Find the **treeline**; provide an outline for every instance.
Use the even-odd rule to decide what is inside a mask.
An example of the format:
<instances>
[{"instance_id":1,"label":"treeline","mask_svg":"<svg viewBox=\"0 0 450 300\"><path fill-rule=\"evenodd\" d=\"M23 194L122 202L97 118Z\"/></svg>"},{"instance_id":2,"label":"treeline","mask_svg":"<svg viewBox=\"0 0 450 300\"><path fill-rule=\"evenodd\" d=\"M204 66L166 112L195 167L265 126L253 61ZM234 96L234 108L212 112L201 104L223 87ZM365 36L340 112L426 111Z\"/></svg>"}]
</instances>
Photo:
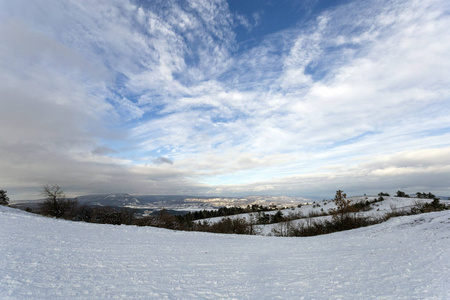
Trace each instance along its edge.
<instances>
[{"instance_id":1,"label":"treeline","mask_svg":"<svg viewBox=\"0 0 450 300\"><path fill-rule=\"evenodd\" d=\"M426 199L437 199L437 198L434 194L430 193L432 192L426 193L417 192L416 195L417 198Z\"/></svg>"},{"instance_id":2,"label":"treeline","mask_svg":"<svg viewBox=\"0 0 450 300\"><path fill-rule=\"evenodd\" d=\"M259 205L253 204L254 205L249 205L245 208L241 207L221 207L216 210L206 210L190 212L182 216L182 217L188 221L190 221L209 218L220 217L242 214L255 212L268 211L274 210L276 208Z\"/></svg>"},{"instance_id":3,"label":"treeline","mask_svg":"<svg viewBox=\"0 0 450 300\"><path fill-rule=\"evenodd\" d=\"M76 221L82 221L92 223L98 223L119 225L124 224L129 225L133 224L134 216L133 218L134 212L132 210L125 208L116 208L105 206L90 206L86 204L80 205L75 199L67 199L62 189L57 185L50 186L45 184L42 191L42 195L46 198L40 203L37 213L51 217L59 218Z\"/></svg>"},{"instance_id":4,"label":"treeline","mask_svg":"<svg viewBox=\"0 0 450 300\"><path fill-rule=\"evenodd\" d=\"M425 199L436 199L437 197L433 194L431 192L427 193L423 192L417 192L416 194L416 198ZM404 192L399 190L398 190L396 194L396 197L399 197L410 198L410 196Z\"/></svg>"},{"instance_id":5,"label":"treeline","mask_svg":"<svg viewBox=\"0 0 450 300\"><path fill-rule=\"evenodd\" d=\"M81 221L91 223L109 224L118 225L133 225L134 221L134 211L127 208L119 208L107 206L90 206L86 204L81 205L75 200L65 199L67 200L61 200L57 206L49 206L48 203L41 203L39 211L36 212L46 216L75 221Z\"/></svg>"}]
</instances>

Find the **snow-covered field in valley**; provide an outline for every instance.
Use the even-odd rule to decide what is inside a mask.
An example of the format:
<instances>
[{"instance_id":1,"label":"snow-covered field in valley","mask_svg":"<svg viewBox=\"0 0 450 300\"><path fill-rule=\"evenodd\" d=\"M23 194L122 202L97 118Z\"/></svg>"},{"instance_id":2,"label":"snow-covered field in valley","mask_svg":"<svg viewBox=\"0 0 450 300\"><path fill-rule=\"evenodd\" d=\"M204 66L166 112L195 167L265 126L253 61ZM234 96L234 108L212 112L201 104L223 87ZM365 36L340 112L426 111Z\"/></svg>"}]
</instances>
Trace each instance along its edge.
<instances>
[{"instance_id":1,"label":"snow-covered field in valley","mask_svg":"<svg viewBox=\"0 0 450 300\"><path fill-rule=\"evenodd\" d=\"M258 236L223 235L195 232L181 232L148 227L120 226L80 223L47 218L0 206L0 299L245 299L369 299L373 298L392 299L450 299L450 211L395 218L378 225L328 235L305 238L285 238Z\"/></svg>"}]
</instances>

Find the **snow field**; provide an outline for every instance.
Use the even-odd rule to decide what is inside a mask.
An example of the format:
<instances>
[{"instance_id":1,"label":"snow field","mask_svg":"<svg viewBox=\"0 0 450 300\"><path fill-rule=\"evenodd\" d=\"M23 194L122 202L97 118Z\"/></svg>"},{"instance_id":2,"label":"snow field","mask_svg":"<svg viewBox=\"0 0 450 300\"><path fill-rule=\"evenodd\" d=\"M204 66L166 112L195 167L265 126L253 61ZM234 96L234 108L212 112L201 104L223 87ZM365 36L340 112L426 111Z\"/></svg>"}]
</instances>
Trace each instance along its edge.
<instances>
[{"instance_id":1,"label":"snow field","mask_svg":"<svg viewBox=\"0 0 450 300\"><path fill-rule=\"evenodd\" d=\"M448 280L450 273L450 258L447 252L450 247L450 211L396 218L378 225L328 235L305 238L283 238L255 236L224 235L195 232L183 232L147 227L121 226L81 223L46 218L9 208L0 207L0 299L259 299L369 299L373 298L394 299L450 299Z\"/></svg>"}]
</instances>

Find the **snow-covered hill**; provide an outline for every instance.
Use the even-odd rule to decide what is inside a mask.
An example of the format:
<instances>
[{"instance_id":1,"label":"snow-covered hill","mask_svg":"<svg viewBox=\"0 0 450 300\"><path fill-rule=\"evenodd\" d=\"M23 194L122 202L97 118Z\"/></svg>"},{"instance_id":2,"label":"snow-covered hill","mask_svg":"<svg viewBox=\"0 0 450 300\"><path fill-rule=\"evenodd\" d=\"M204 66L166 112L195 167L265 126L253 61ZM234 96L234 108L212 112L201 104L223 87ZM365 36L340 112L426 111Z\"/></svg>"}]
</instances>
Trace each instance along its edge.
<instances>
[{"instance_id":1,"label":"snow-covered hill","mask_svg":"<svg viewBox=\"0 0 450 300\"><path fill-rule=\"evenodd\" d=\"M399 213L404 212L410 212L412 207L422 203L430 203L432 199L407 198L399 197L383 197L383 200L379 200L379 196L355 196L348 198L352 204L368 201L371 202L366 211L362 211L357 213L358 216L363 216L371 218L378 218L384 216L389 213L395 212ZM325 213L329 213L330 209L336 209L336 206L333 200L326 200L324 201L310 202L299 207L294 207L281 210L283 216L288 216L292 214L302 216L298 219L289 222L295 226L301 223L305 225L310 221L309 215L319 215ZM279 223L262 225L256 225L255 230L256 234L269 236L273 234L274 229L279 231L281 227L285 226L284 222ZM250 222L253 218L258 216L258 213L245 213L229 216L228 217L232 219L236 219L240 218ZM224 217L215 217L213 218L202 219L195 221L200 223L206 221L212 223L220 222ZM326 216L312 217L311 220L319 220L331 219L331 215ZM277 214L278 210L263 212L268 215L272 215ZM450 202L446 200L441 202L448 206Z\"/></svg>"},{"instance_id":2,"label":"snow-covered hill","mask_svg":"<svg viewBox=\"0 0 450 300\"><path fill-rule=\"evenodd\" d=\"M0 299L106 299L110 298L133 299L327 299L450 299L450 287L448 283L450 276L450 211L396 218L382 224L334 234L307 238L282 238L255 236L221 235L195 232L179 232L147 227L120 226L80 223L46 218L9 208L0 207Z\"/></svg>"}]
</instances>

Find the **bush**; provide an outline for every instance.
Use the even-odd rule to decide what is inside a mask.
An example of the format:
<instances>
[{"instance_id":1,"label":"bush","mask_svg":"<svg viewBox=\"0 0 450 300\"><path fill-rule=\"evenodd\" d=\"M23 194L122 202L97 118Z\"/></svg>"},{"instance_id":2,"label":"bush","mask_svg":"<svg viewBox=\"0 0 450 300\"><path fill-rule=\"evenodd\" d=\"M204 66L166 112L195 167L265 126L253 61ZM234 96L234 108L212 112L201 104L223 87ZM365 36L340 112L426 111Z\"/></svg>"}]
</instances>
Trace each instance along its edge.
<instances>
[{"instance_id":1,"label":"bush","mask_svg":"<svg viewBox=\"0 0 450 300\"><path fill-rule=\"evenodd\" d=\"M7 206L9 205L9 198L6 193L8 193L4 190L0 190L0 205Z\"/></svg>"},{"instance_id":2,"label":"bush","mask_svg":"<svg viewBox=\"0 0 450 300\"><path fill-rule=\"evenodd\" d=\"M405 193L405 192L398 190L396 194L396 198L397 197L409 198L410 196Z\"/></svg>"},{"instance_id":3,"label":"bush","mask_svg":"<svg viewBox=\"0 0 450 300\"><path fill-rule=\"evenodd\" d=\"M271 221L271 223L278 223L284 221L284 217L283 214L281 210L279 210L272 216Z\"/></svg>"},{"instance_id":4,"label":"bush","mask_svg":"<svg viewBox=\"0 0 450 300\"><path fill-rule=\"evenodd\" d=\"M385 219L370 219L366 217L346 215L343 220L339 219L323 220L319 221L317 220L305 223L299 223L298 225L286 224L287 233L281 229L282 227L274 229L272 233L277 236L312 236L332 233L345 230L348 230L375 224L382 222Z\"/></svg>"},{"instance_id":5,"label":"bush","mask_svg":"<svg viewBox=\"0 0 450 300\"><path fill-rule=\"evenodd\" d=\"M417 203L416 206L411 209L411 213L413 214L428 213L426 212L441 211L446 209L446 208L445 204L441 203L440 202L438 198L434 198L432 202L430 203Z\"/></svg>"},{"instance_id":6,"label":"bush","mask_svg":"<svg viewBox=\"0 0 450 300\"><path fill-rule=\"evenodd\" d=\"M430 192L429 193L425 193L417 192L416 195L417 198L426 199L435 199L436 197L435 195Z\"/></svg>"},{"instance_id":7,"label":"bush","mask_svg":"<svg viewBox=\"0 0 450 300\"><path fill-rule=\"evenodd\" d=\"M373 202L366 200L367 201L362 200L352 205L353 209L351 210L358 211L368 211L372 209L371 204L375 202Z\"/></svg>"},{"instance_id":8,"label":"bush","mask_svg":"<svg viewBox=\"0 0 450 300\"><path fill-rule=\"evenodd\" d=\"M196 225L193 230L196 230L216 233L224 233L245 234L249 234L253 233L249 225L244 218L234 218L225 217L221 221L211 224L209 222L205 221Z\"/></svg>"},{"instance_id":9,"label":"bush","mask_svg":"<svg viewBox=\"0 0 450 300\"><path fill-rule=\"evenodd\" d=\"M108 224L119 225L123 224L125 225L129 225L133 223L133 212L127 208L117 209L112 207L106 206L104 207L96 207L92 208L91 215L92 213L90 222L95 223Z\"/></svg>"},{"instance_id":10,"label":"bush","mask_svg":"<svg viewBox=\"0 0 450 300\"><path fill-rule=\"evenodd\" d=\"M387 193L380 192L378 195L380 197L389 197L391 196Z\"/></svg>"},{"instance_id":11,"label":"bush","mask_svg":"<svg viewBox=\"0 0 450 300\"><path fill-rule=\"evenodd\" d=\"M156 216L151 215L142 218L136 219L133 220L133 225L140 226L150 226L159 227L159 218Z\"/></svg>"}]
</instances>

